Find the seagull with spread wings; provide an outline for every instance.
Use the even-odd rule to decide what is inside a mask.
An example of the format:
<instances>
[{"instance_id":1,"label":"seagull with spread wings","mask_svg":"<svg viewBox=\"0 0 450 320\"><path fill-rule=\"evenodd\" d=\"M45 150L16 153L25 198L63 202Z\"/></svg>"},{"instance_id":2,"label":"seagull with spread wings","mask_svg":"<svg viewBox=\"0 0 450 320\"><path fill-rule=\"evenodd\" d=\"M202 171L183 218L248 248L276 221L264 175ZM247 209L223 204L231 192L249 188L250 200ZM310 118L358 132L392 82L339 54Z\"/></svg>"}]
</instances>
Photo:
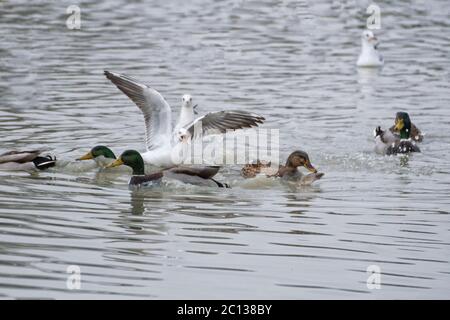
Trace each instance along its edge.
<instances>
[{"instance_id":1,"label":"seagull with spread wings","mask_svg":"<svg viewBox=\"0 0 450 320\"><path fill-rule=\"evenodd\" d=\"M140 83L134 79L127 76L107 71L104 71L105 76L114 84L138 106L144 116L146 136L145 136L147 152L143 153L142 157L145 163L162 167L167 167L178 165L184 161L184 157L187 155L188 141L192 139L197 139L209 134L218 134L227 132L227 130L234 130L253 127L263 123L265 118L250 112L236 110L212 112L186 123L179 122L173 129L172 124L172 112L170 106L159 92L148 86ZM194 128L202 128L199 134ZM191 106L191 100L188 105ZM186 96L183 98L191 98Z\"/></svg>"}]
</instances>

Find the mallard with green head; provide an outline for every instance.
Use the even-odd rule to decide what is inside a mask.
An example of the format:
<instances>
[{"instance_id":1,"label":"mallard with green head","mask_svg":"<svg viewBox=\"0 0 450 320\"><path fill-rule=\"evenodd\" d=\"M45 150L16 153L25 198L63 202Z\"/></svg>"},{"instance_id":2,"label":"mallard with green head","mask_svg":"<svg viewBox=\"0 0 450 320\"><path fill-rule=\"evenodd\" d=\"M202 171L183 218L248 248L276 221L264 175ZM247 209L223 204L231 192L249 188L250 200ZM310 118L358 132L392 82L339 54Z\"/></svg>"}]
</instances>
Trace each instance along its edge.
<instances>
[{"instance_id":1,"label":"mallard with green head","mask_svg":"<svg viewBox=\"0 0 450 320\"><path fill-rule=\"evenodd\" d=\"M404 112L398 112L396 116L395 122L392 133L391 130L382 130L379 126L375 130L375 151L380 154L390 155L401 154L407 154L413 152L420 152L419 148L411 138L412 126L408 113Z\"/></svg>"},{"instance_id":2,"label":"mallard with green head","mask_svg":"<svg viewBox=\"0 0 450 320\"><path fill-rule=\"evenodd\" d=\"M146 186L159 185L163 179L171 179L180 181L186 183L200 186L223 187L228 188L229 186L212 178L216 175L220 168L219 166L191 167L175 167L163 170L150 174L145 174L145 168L144 161L140 153L135 150L127 150L122 153L120 157L106 167L116 167L121 165L125 165L133 169L132 177L129 182L129 185L134 186Z\"/></svg>"},{"instance_id":3,"label":"mallard with green head","mask_svg":"<svg viewBox=\"0 0 450 320\"><path fill-rule=\"evenodd\" d=\"M416 142L422 142L424 138L424 135L418 127L411 121L410 122L411 126L410 135L410 139ZM390 132L399 138L402 138L400 137L400 133L396 128L396 126L397 120L394 125L393 125L389 128ZM398 112L396 115L396 119L399 119L403 117L404 112ZM406 114L409 119L409 116L406 112Z\"/></svg>"},{"instance_id":4,"label":"mallard with green head","mask_svg":"<svg viewBox=\"0 0 450 320\"><path fill-rule=\"evenodd\" d=\"M318 172L311 163L308 154L298 149L290 154L284 166L280 164L278 170L271 167L271 162L266 162L258 160L255 164L248 164L243 167L240 174L245 178L251 178L255 177L259 174L264 174L268 177L278 177L283 180L295 182L304 185L308 185L321 178L325 174ZM312 173L305 175L299 171L298 167L304 167Z\"/></svg>"},{"instance_id":5,"label":"mallard with green head","mask_svg":"<svg viewBox=\"0 0 450 320\"><path fill-rule=\"evenodd\" d=\"M33 150L31 151L11 151L4 153L0 155L0 170L23 170L27 171L34 170L43 170L55 166L56 162L56 158L49 155L43 156L39 155L44 151L40 150Z\"/></svg>"},{"instance_id":6,"label":"mallard with green head","mask_svg":"<svg viewBox=\"0 0 450 320\"><path fill-rule=\"evenodd\" d=\"M94 147L88 152L84 155L76 160L94 160L99 166L104 167L105 167L110 164L115 160L116 160L116 157L112 150L107 147L102 145L99 145Z\"/></svg>"}]
</instances>

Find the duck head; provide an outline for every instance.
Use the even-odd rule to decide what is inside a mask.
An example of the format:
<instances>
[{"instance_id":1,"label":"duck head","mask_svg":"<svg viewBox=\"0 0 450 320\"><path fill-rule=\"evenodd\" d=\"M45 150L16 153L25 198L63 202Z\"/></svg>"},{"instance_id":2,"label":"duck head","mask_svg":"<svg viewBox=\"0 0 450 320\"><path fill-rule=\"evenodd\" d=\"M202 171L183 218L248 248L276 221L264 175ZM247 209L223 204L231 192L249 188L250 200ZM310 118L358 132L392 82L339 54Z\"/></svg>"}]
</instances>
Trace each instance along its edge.
<instances>
[{"instance_id":1,"label":"duck head","mask_svg":"<svg viewBox=\"0 0 450 320\"><path fill-rule=\"evenodd\" d=\"M397 112L395 122L394 131L399 132L400 134L400 138L403 139L409 139L411 131L411 121L408 113L406 112Z\"/></svg>"},{"instance_id":2,"label":"duck head","mask_svg":"<svg viewBox=\"0 0 450 320\"><path fill-rule=\"evenodd\" d=\"M135 150L125 150L120 156L120 157L113 162L107 166L107 168L112 167L116 167L121 165L125 165L131 167L133 170L133 175L143 175L145 174L144 170L145 168L143 159L139 152Z\"/></svg>"},{"instance_id":3,"label":"duck head","mask_svg":"<svg viewBox=\"0 0 450 320\"><path fill-rule=\"evenodd\" d=\"M309 159L309 157L307 153L303 151L299 150L292 152L287 159L285 167L296 169L301 166L302 166L309 170L310 172L317 173L317 171L312 165Z\"/></svg>"},{"instance_id":4,"label":"duck head","mask_svg":"<svg viewBox=\"0 0 450 320\"><path fill-rule=\"evenodd\" d=\"M75 160L88 160L95 159L102 156L105 158L112 159L116 159L116 157L112 150L107 147L102 145L98 145L98 146L93 147L90 151L81 157Z\"/></svg>"}]
</instances>

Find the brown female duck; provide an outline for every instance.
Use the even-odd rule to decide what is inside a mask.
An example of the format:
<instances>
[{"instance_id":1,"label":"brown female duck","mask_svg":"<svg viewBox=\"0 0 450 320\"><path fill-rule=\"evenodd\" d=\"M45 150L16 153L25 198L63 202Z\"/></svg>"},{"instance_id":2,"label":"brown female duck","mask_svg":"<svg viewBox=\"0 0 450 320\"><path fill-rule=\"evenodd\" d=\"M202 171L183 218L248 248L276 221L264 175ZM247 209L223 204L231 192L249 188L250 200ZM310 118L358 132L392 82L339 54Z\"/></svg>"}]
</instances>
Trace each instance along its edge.
<instances>
[{"instance_id":1,"label":"brown female duck","mask_svg":"<svg viewBox=\"0 0 450 320\"><path fill-rule=\"evenodd\" d=\"M258 159L256 163L245 165L241 170L241 175L245 178L251 178L263 172L268 177L278 177L284 180L299 182L301 184L308 185L321 178L325 173L318 173L310 161L307 153L298 149L290 154L284 166L280 165L278 170L271 167L271 162L259 161ZM304 167L310 171L311 173L307 175L303 175L298 169L298 167Z\"/></svg>"}]
</instances>

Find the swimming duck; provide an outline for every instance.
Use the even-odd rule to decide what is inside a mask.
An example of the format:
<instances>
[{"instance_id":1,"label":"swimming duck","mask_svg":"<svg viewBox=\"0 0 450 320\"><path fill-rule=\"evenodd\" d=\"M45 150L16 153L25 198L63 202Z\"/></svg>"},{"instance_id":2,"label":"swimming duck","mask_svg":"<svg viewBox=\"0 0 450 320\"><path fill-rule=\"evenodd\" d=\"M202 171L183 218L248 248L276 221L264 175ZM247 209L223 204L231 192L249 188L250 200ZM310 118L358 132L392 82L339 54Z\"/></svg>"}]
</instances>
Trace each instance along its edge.
<instances>
[{"instance_id":1,"label":"swimming duck","mask_svg":"<svg viewBox=\"0 0 450 320\"><path fill-rule=\"evenodd\" d=\"M208 186L229 188L229 184L222 183L212 178L219 171L220 167L218 166L194 167L173 167L146 175L144 168L144 161L140 153L135 150L127 150L122 153L120 157L106 167L114 167L124 165L131 167L133 171L132 176L129 182L129 186L147 186L160 184L164 178L177 180L186 183L201 186Z\"/></svg>"},{"instance_id":2,"label":"swimming duck","mask_svg":"<svg viewBox=\"0 0 450 320\"><path fill-rule=\"evenodd\" d=\"M398 112L396 116L395 123L393 130L383 130L378 126L375 130L375 151L380 154L390 155L401 154L405 154L413 152L420 152L419 148L411 138L411 132L412 124L409 117L408 113L404 112ZM398 131L399 135L396 134Z\"/></svg>"},{"instance_id":3,"label":"swimming duck","mask_svg":"<svg viewBox=\"0 0 450 320\"><path fill-rule=\"evenodd\" d=\"M362 44L361 52L357 61L357 67L380 67L384 65L384 60L382 56L378 50L378 44L379 44L378 40L375 36L372 31L368 30L363 31L361 40Z\"/></svg>"},{"instance_id":4,"label":"swimming duck","mask_svg":"<svg viewBox=\"0 0 450 320\"><path fill-rule=\"evenodd\" d=\"M245 178L251 178L263 172L268 177L278 177L285 181L296 182L300 183L302 185L308 185L321 178L325 173L318 173L311 163L308 154L298 149L290 154L284 166L280 165L278 170L271 168L271 162L266 162L258 160L253 164L248 164L243 167L240 174ZM297 168L302 166L309 170L312 174L304 175Z\"/></svg>"},{"instance_id":5,"label":"swimming duck","mask_svg":"<svg viewBox=\"0 0 450 320\"><path fill-rule=\"evenodd\" d=\"M116 160L116 157L112 150L107 147L102 145L98 145L98 146L93 147L90 151L81 157L75 160L78 160L76 161L87 160L92 160L92 159L101 167L105 167L111 163L115 160Z\"/></svg>"},{"instance_id":6,"label":"swimming duck","mask_svg":"<svg viewBox=\"0 0 450 320\"><path fill-rule=\"evenodd\" d=\"M191 106L192 100L190 96L184 96L185 101L182 102L190 109L180 119L176 132L172 127L172 112L170 106L159 92L154 89L139 82L127 76L107 71L104 71L105 76L136 104L143 113L146 127L146 145L148 151L142 154L144 161L149 164L162 167L170 167L182 163L185 159L188 153L188 143L192 139L209 134L225 133L229 130L235 130L245 128L255 127L262 123L265 119L257 114L236 110L216 112L209 113L182 125L185 122L191 120ZM195 129L200 127L201 123L201 132L194 135Z\"/></svg>"},{"instance_id":7,"label":"swimming duck","mask_svg":"<svg viewBox=\"0 0 450 320\"><path fill-rule=\"evenodd\" d=\"M33 150L31 151L11 151L4 153L0 155L0 170L23 170L27 171L32 170L43 170L55 166L56 162L56 158L49 155L45 156L39 156L44 151L40 150Z\"/></svg>"},{"instance_id":8,"label":"swimming duck","mask_svg":"<svg viewBox=\"0 0 450 320\"><path fill-rule=\"evenodd\" d=\"M424 137L424 136L421 131L415 124L411 122L411 130L410 137L413 141L418 142L422 142ZM399 139L400 137L400 132L397 130L395 130L395 124L389 128L392 134L396 135ZM400 112L396 114L396 118L400 118L401 117Z\"/></svg>"}]
</instances>

